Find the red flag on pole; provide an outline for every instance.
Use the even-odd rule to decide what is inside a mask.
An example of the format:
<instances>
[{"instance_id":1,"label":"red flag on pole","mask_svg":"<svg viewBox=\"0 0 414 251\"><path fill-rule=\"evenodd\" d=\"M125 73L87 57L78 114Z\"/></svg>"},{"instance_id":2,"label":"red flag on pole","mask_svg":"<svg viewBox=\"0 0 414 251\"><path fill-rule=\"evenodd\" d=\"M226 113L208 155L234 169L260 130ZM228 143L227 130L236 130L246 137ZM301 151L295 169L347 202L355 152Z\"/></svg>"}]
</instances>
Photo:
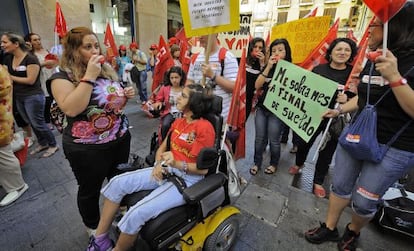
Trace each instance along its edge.
<instances>
[{"instance_id":1,"label":"red flag on pole","mask_svg":"<svg viewBox=\"0 0 414 251\"><path fill-rule=\"evenodd\" d=\"M181 28L180 31L179 29L175 35L176 38L182 43L186 43L188 46L188 40L189 40L186 36L184 28Z\"/></svg>"},{"instance_id":2,"label":"red flag on pole","mask_svg":"<svg viewBox=\"0 0 414 251\"><path fill-rule=\"evenodd\" d=\"M326 59L324 58L326 54L326 52L331 42L337 38L337 33L339 25L339 19L337 19L333 26L329 29L328 33L322 41L317 45L303 62L298 65L304 69L311 70L316 66L322 63L326 63Z\"/></svg>"},{"instance_id":3,"label":"red flag on pole","mask_svg":"<svg viewBox=\"0 0 414 251\"><path fill-rule=\"evenodd\" d=\"M60 37L64 37L67 32L67 27L65 19L61 9L61 7L58 1L56 1L56 11L55 26L54 30L59 36Z\"/></svg>"},{"instance_id":4,"label":"red flag on pole","mask_svg":"<svg viewBox=\"0 0 414 251\"><path fill-rule=\"evenodd\" d=\"M267 48L270 44L270 31L269 31L266 38L265 43L265 44Z\"/></svg>"},{"instance_id":5,"label":"red flag on pole","mask_svg":"<svg viewBox=\"0 0 414 251\"><path fill-rule=\"evenodd\" d=\"M356 89L359 83L359 75L363 68L365 58L368 45L368 37L370 32L369 29L370 24L374 21L374 18L372 18L367 26L367 27L358 45L359 50L354 60L353 64L353 68L351 72L345 85L344 90L348 90L352 92L357 93L357 89Z\"/></svg>"},{"instance_id":6,"label":"red flag on pole","mask_svg":"<svg viewBox=\"0 0 414 251\"><path fill-rule=\"evenodd\" d=\"M107 23L104 39L104 44L106 48L106 59L108 62L112 62L112 59L117 56L118 56L118 52L117 47L115 43L114 37L111 30L109 23Z\"/></svg>"},{"instance_id":7,"label":"red flag on pole","mask_svg":"<svg viewBox=\"0 0 414 251\"><path fill-rule=\"evenodd\" d=\"M318 7L315 7L315 8L308 13L308 14L303 17L303 18L314 17L315 17L317 13Z\"/></svg>"},{"instance_id":8,"label":"red flag on pole","mask_svg":"<svg viewBox=\"0 0 414 251\"><path fill-rule=\"evenodd\" d=\"M232 131L236 131L239 135L236 141L236 144L234 156L235 160L245 157L245 131L246 109L246 48L243 48L241 60L240 61L238 73L232 95L232 99L229 113L227 121L228 126L232 126Z\"/></svg>"},{"instance_id":9,"label":"red flag on pole","mask_svg":"<svg viewBox=\"0 0 414 251\"><path fill-rule=\"evenodd\" d=\"M182 64L182 68L185 73L187 73L188 72L191 61L191 58L189 54L189 47L188 43L184 42L181 42L180 47L180 55L179 59Z\"/></svg>"},{"instance_id":10,"label":"red flag on pole","mask_svg":"<svg viewBox=\"0 0 414 251\"><path fill-rule=\"evenodd\" d=\"M355 37L352 29L350 29L347 34L346 37L347 38L351 39L352 40L356 43L358 42L357 38Z\"/></svg>"},{"instance_id":11,"label":"red flag on pole","mask_svg":"<svg viewBox=\"0 0 414 251\"><path fill-rule=\"evenodd\" d=\"M170 69L174 65L174 61L169 50L169 46L168 45L165 41L162 35L160 35L159 43L158 48L159 51L157 55L157 61L154 69L154 73L152 87L152 93L163 81L164 75L166 71Z\"/></svg>"}]
</instances>

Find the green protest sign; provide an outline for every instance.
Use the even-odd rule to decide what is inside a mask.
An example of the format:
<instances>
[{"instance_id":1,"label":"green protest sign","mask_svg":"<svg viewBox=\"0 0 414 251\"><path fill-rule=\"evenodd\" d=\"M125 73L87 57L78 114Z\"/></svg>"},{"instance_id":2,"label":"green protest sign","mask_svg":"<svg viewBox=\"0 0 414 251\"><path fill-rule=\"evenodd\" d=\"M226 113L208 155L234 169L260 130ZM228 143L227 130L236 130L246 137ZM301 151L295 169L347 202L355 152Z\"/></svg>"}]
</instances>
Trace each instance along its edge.
<instances>
[{"instance_id":1,"label":"green protest sign","mask_svg":"<svg viewBox=\"0 0 414 251\"><path fill-rule=\"evenodd\" d=\"M283 60L279 60L278 62L264 102L265 107L266 107L300 136L307 143L316 131L322 120L321 116L324 111L326 111L334 95L337 88L337 83L312 72L306 70L293 64Z\"/></svg>"}]
</instances>

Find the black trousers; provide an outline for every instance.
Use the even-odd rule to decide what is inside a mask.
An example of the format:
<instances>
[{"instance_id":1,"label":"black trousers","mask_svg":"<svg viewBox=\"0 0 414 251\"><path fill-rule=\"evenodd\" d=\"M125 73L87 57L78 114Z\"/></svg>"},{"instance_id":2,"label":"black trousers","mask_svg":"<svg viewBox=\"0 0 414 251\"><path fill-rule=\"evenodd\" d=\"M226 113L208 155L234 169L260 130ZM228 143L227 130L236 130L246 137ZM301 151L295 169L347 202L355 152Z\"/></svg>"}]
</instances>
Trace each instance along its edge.
<instances>
[{"instance_id":1,"label":"black trousers","mask_svg":"<svg viewBox=\"0 0 414 251\"><path fill-rule=\"evenodd\" d=\"M323 150L319 152L317 161L315 165L315 170L313 183L317 184L322 185L327 174L329 169L329 166L331 162L337 146L338 142L338 138L331 138L326 144ZM298 150L296 154L296 159L295 164L298 166L302 166L306 160L308 154L310 149L314 143L319 134L323 132L326 126L326 121L324 121L318 128L316 132L307 144L301 137L297 137L296 141L297 141Z\"/></svg>"},{"instance_id":2,"label":"black trousers","mask_svg":"<svg viewBox=\"0 0 414 251\"><path fill-rule=\"evenodd\" d=\"M89 228L96 229L100 219L100 211L99 204L100 192L104 179L109 179L122 172L115 168L119 164L128 162L130 147L131 136L128 131L118 142L111 142L104 146L99 145L95 149L89 145L67 143L63 142L63 147L65 155L69 162L78 184L77 205L84 224Z\"/></svg>"}]
</instances>

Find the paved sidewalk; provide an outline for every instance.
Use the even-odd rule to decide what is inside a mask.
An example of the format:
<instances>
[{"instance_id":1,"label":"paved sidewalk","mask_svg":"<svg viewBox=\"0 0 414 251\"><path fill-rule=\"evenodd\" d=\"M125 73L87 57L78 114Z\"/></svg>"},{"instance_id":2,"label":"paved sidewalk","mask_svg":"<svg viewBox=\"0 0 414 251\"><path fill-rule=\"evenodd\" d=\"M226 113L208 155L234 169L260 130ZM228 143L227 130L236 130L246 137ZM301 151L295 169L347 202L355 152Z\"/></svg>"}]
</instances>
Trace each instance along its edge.
<instances>
[{"instance_id":1,"label":"paved sidewalk","mask_svg":"<svg viewBox=\"0 0 414 251\"><path fill-rule=\"evenodd\" d=\"M277 173L273 175L264 174L262 170L254 178L249 174L248 170L252 163L254 139L253 120L251 115L247 124L247 152L246 159L238 161L237 165L241 174L248 182L241 196L235 201L235 205L242 210L241 230L236 244L233 250L337 250L334 243L315 245L308 244L305 240L303 234L305 230L317 226L319 220L323 221L327 208L328 200L316 198L310 193L291 186L294 177L288 174L287 169L294 161L294 155L289 153L290 145L282 145L282 155ZM76 203L77 184L70 167L65 157L61 148L52 158L42 159L31 155L23 169L23 177L29 185L29 189L16 203L0 209L0 250L13 251L37 250L41 251L56 250L63 251L68 250L84 250L87 245L88 238L80 218ZM130 101L126 110L131 126L132 141L131 146L131 152L144 156L149 153L149 143L151 135L156 129L159 121L155 119L148 119L139 109L135 102ZM392 235L381 233L372 225L362 232L359 250L412 250L413 240ZM347 209L339 224L341 233L350 218L350 209ZM268 162L268 154L265 154L264 167ZM312 163L307 161L306 167L311 169ZM0 188L0 196L4 196L4 191ZM62 138L56 134L60 145Z\"/></svg>"}]
</instances>

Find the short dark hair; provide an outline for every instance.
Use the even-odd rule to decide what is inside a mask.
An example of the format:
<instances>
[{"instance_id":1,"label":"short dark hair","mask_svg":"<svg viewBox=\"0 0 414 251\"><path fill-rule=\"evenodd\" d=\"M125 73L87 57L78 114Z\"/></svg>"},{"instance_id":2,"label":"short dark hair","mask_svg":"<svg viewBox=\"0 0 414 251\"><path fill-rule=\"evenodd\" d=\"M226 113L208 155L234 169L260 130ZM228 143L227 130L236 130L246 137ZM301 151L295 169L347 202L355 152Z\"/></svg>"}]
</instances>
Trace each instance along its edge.
<instances>
[{"instance_id":1,"label":"short dark hair","mask_svg":"<svg viewBox=\"0 0 414 251\"><path fill-rule=\"evenodd\" d=\"M327 50L325 57L325 58L329 63L331 60L331 55L333 50L336 46L338 43L343 42L348 43L351 48L351 54L349 59L348 62L349 63L353 62L353 60L357 53L357 47L356 43L352 40L348 38L337 38L331 43Z\"/></svg>"},{"instance_id":2,"label":"short dark hair","mask_svg":"<svg viewBox=\"0 0 414 251\"><path fill-rule=\"evenodd\" d=\"M197 84L191 84L186 86L186 87L190 89L190 93L188 103L187 105L189 109L193 113L192 118L194 119L198 119L205 116L211 110L213 97L212 90L212 88L208 85L204 86Z\"/></svg>"},{"instance_id":3,"label":"short dark hair","mask_svg":"<svg viewBox=\"0 0 414 251\"><path fill-rule=\"evenodd\" d=\"M172 85L170 79L171 72L172 73L176 73L181 76L180 86L184 86L186 81L186 75L184 71L183 71L181 67L177 66L173 66L167 71L165 79L165 83L164 84L165 86Z\"/></svg>"},{"instance_id":4,"label":"short dark hair","mask_svg":"<svg viewBox=\"0 0 414 251\"><path fill-rule=\"evenodd\" d=\"M285 48L286 54L285 58L284 59L285 61L292 62L292 55L291 48L288 41L284 38L278 38L280 39L276 39L270 44L269 48L270 54L273 47L279 44L283 44Z\"/></svg>"}]
</instances>

